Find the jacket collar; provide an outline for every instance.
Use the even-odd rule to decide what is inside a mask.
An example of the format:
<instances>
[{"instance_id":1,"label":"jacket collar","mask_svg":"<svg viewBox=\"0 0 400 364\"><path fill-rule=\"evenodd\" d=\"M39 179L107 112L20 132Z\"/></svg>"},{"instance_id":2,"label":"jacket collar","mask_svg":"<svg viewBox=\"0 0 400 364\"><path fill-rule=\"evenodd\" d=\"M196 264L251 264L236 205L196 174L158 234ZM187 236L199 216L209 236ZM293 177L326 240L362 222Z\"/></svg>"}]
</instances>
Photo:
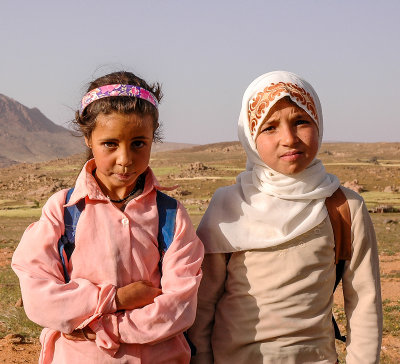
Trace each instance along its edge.
<instances>
[{"instance_id":1,"label":"jacket collar","mask_svg":"<svg viewBox=\"0 0 400 364\"><path fill-rule=\"evenodd\" d=\"M93 171L96 167L95 160L91 159L92 160L87 161L81 171L76 181L74 190L70 198L69 202L64 206L70 206L76 204L80 200L86 198L92 200L96 200L100 201L109 202L109 200L104 194L101 190L96 180L93 175ZM161 187L158 182L153 172L149 166L145 171L146 175L144 188L142 194L136 197L138 199L143 197L155 189L163 190L168 188Z\"/></svg>"}]
</instances>

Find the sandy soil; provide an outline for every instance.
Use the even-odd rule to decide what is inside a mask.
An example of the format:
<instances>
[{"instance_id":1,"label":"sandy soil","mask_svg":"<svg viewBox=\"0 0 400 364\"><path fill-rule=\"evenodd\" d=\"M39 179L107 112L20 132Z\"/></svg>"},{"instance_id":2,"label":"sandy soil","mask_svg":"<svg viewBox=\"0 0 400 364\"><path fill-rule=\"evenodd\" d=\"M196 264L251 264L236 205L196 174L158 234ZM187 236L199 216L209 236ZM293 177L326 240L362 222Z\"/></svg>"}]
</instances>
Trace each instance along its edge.
<instances>
[{"instance_id":1,"label":"sandy soil","mask_svg":"<svg viewBox=\"0 0 400 364\"><path fill-rule=\"evenodd\" d=\"M13 252L14 251L10 248L3 248L5 249L0 249L0 267L10 266L8 265L10 265Z\"/></svg>"},{"instance_id":2,"label":"sandy soil","mask_svg":"<svg viewBox=\"0 0 400 364\"><path fill-rule=\"evenodd\" d=\"M0 339L0 363L8 364L9 363L33 363L38 363L39 354L40 350L40 344L38 339L27 340L22 341L16 340L11 337L6 337L8 338Z\"/></svg>"}]
</instances>

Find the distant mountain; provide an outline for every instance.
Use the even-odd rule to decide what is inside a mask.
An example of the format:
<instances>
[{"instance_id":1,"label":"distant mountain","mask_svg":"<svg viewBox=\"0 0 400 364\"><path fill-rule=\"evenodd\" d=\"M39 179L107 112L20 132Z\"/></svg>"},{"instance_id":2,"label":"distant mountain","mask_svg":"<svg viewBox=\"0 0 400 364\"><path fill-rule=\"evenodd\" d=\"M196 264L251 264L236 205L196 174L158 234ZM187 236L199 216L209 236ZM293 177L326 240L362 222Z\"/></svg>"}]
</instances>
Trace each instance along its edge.
<instances>
[{"instance_id":1,"label":"distant mountain","mask_svg":"<svg viewBox=\"0 0 400 364\"><path fill-rule=\"evenodd\" d=\"M157 142L152 145L152 153L155 153L168 151L185 149L197 146L197 144L180 143L174 142Z\"/></svg>"},{"instance_id":2,"label":"distant mountain","mask_svg":"<svg viewBox=\"0 0 400 364\"><path fill-rule=\"evenodd\" d=\"M84 151L84 147L82 139L73 136L70 131L52 122L36 108L31 109L12 99L0 93L0 167L19 162L36 162L50 160L64 157Z\"/></svg>"}]
</instances>

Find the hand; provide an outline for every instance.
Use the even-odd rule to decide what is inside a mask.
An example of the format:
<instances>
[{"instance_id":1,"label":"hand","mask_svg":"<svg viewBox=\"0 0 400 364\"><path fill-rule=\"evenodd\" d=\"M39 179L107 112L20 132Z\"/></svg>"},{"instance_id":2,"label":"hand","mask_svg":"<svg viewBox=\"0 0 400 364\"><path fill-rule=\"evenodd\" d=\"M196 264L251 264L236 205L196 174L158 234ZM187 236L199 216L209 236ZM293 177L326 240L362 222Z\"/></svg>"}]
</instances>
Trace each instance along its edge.
<instances>
[{"instance_id":1,"label":"hand","mask_svg":"<svg viewBox=\"0 0 400 364\"><path fill-rule=\"evenodd\" d=\"M116 297L115 298L117 306L117 310L124 310L140 308L145 306L154 302L154 298L158 296L162 293L162 290L153 286L151 282L147 281L138 281L117 289Z\"/></svg>"},{"instance_id":2,"label":"hand","mask_svg":"<svg viewBox=\"0 0 400 364\"><path fill-rule=\"evenodd\" d=\"M90 327L87 326L82 329L78 329L69 334L63 334L65 338L70 340L77 341L84 341L88 340L91 341L95 341L96 337L96 335Z\"/></svg>"}]
</instances>

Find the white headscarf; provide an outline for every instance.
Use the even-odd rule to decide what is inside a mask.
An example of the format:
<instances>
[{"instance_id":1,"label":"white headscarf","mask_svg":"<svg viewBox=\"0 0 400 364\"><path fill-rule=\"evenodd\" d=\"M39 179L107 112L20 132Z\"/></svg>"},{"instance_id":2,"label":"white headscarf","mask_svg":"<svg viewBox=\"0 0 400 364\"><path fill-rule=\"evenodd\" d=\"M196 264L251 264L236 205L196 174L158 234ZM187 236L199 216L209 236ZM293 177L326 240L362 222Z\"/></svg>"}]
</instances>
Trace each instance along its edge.
<instances>
[{"instance_id":1,"label":"white headscarf","mask_svg":"<svg viewBox=\"0 0 400 364\"><path fill-rule=\"evenodd\" d=\"M244 93L238 125L239 139L247 154L247 170L238 175L235 185L217 190L198 228L198 233L208 252L228 252L272 247L290 241L320 224L326 217L325 198L331 196L340 184L336 176L327 173L321 161L315 158L306 169L296 174L288 176L275 171L264 163L257 152L255 141L259 127L273 105L283 97L288 97L311 116L319 129L319 146L321 145L323 130L322 110L318 96L310 84L295 74L283 71L276 71L262 75L252 82Z\"/></svg>"}]
</instances>

